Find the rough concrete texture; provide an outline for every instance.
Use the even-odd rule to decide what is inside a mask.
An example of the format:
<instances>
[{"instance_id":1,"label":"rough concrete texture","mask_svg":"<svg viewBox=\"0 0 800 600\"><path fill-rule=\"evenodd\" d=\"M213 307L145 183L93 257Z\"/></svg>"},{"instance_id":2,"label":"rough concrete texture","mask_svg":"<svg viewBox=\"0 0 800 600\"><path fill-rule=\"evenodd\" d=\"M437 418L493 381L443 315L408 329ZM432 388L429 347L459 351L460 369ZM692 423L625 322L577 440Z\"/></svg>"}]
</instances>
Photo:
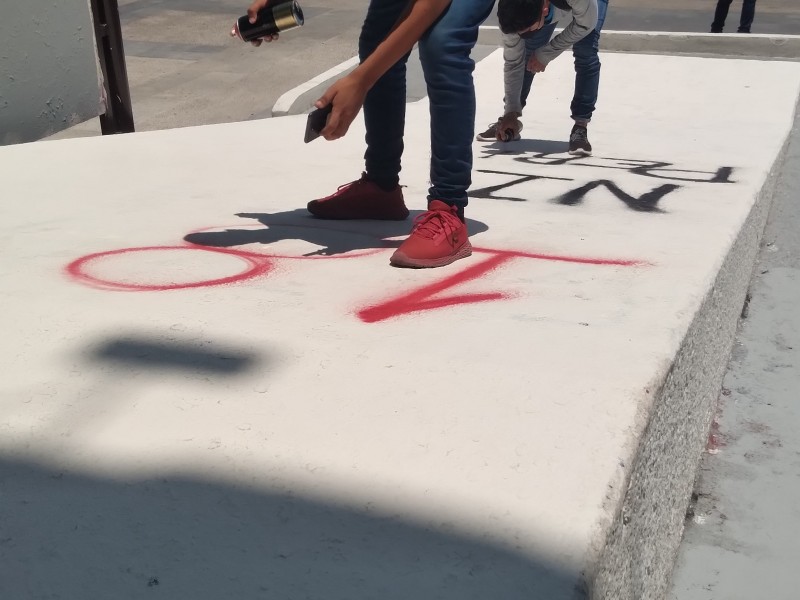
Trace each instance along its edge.
<instances>
[{"instance_id":1,"label":"rough concrete texture","mask_svg":"<svg viewBox=\"0 0 800 600\"><path fill-rule=\"evenodd\" d=\"M674 600L745 600L767 597L777 600L793 600L799 596L796 567L800 549L797 533L800 528L800 514L797 509L800 446L797 433L800 428L800 380L796 363L800 350L800 315L796 307L800 291L800 205L797 201L800 190L800 118L798 114L785 165L782 170L751 289L751 299L741 322L734 351L719 400L717 414L695 491L695 503L690 512L670 597Z\"/></svg>"},{"instance_id":2,"label":"rough concrete texture","mask_svg":"<svg viewBox=\"0 0 800 600\"><path fill-rule=\"evenodd\" d=\"M33 141L99 115L102 111L101 94L95 51L94 35L88 0L53 0L44 11L25 0L4 0L0 5L0 145Z\"/></svg>"},{"instance_id":3,"label":"rough concrete texture","mask_svg":"<svg viewBox=\"0 0 800 600\"><path fill-rule=\"evenodd\" d=\"M686 333L709 328L704 303L737 304L736 270L726 271L732 256L745 260L755 235L754 205L789 129L800 82L800 64L604 54L604 118L591 126L596 156L577 159L564 154L574 76L570 60L556 61L537 82L523 142L475 146L476 164L469 218L476 255L445 270L390 270L386 258L410 223L326 223L310 219L298 208L359 173L363 154L361 121L339 143L302 144L303 116L101 138L29 144L0 150L0 175L18 201L0 205L6 378L0 395L4 533L0 559L12 576L0 578L3 597L92 596L144 597L157 585L171 597L450 598L564 598L610 595L615 574L625 585L617 599L647 597L663 589L689 487L657 485L680 477L652 451L678 435L662 425L668 402L692 402L669 391L712 370L726 353L724 331L716 355L688 364L703 338ZM428 175L428 105L424 100L409 106L403 179L411 208L423 206ZM502 58L497 52L477 65L478 122L495 119L501 99ZM655 489L657 517L648 517L637 496ZM678 420L691 447L703 424ZM696 104L686 88L705 98L724 92L727 103ZM633 552L648 559L641 572L630 566ZM637 73L637 86L621 85Z\"/></svg>"}]
</instances>

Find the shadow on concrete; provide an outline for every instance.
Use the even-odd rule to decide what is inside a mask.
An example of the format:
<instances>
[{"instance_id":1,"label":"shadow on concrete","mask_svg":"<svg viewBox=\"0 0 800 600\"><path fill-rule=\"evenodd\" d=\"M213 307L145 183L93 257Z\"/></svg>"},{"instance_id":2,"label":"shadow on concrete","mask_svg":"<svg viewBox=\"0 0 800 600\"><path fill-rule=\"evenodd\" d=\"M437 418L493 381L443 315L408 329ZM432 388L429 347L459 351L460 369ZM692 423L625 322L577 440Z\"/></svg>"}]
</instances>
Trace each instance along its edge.
<instances>
[{"instance_id":1,"label":"shadow on concrete","mask_svg":"<svg viewBox=\"0 0 800 600\"><path fill-rule=\"evenodd\" d=\"M148 479L108 478L56 470L21 461L0 459L3 500L0 517L0 597L9 599L72 598L160 598L202 600L239 599L400 600L561 600L575 597L576 574L562 571L549 560L524 555L448 529L446 523L432 522L441 531L364 510L305 498L284 490L267 491L176 475L162 475ZM353 492L353 504L358 502L358 489Z\"/></svg>"},{"instance_id":2,"label":"shadow on concrete","mask_svg":"<svg viewBox=\"0 0 800 600\"><path fill-rule=\"evenodd\" d=\"M304 209L275 213L239 213L238 217L257 220L264 228L227 229L220 231L195 232L185 236L183 240L196 245L215 247L233 247L256 243L267 245L286 240L297 240L320 246L320 249L305 255L337 255L360 250L396 248L409 233L412 226L412 221L333 221L314 218ZM468 229L471 236L488 231L486 223L467 218ZM423 212L412 211L411 220Z\"/></svg>"},{"instance_id":3,"label":"shadow on concrete","mask_svg":"<svg viewBox=\"0 0 800 600\"><path fill-rule=\"evenodd\" d=\"M171 370L231 375L244 372L259 362L254 354L201 342L191 343L172 340L151 340L142 338L128 337L106 341L92 350L89 356L91 360L108 363L128 369L135 368L150 370Z\"/></svg>"},{"instance_id":4,"label":"shadow on concrete","mask_svg":"<svg viewBox=\"0 0 800 600\"><path fill-rule=\"evenodd\" d=\"M484 148L491 151L491 154L507 154L511 155L531 153L538 154L554 154L567 153L569 148L569 141L559 140L523 139L511 142L493 142L484 145Z\"/></svg>"}]
</instances>

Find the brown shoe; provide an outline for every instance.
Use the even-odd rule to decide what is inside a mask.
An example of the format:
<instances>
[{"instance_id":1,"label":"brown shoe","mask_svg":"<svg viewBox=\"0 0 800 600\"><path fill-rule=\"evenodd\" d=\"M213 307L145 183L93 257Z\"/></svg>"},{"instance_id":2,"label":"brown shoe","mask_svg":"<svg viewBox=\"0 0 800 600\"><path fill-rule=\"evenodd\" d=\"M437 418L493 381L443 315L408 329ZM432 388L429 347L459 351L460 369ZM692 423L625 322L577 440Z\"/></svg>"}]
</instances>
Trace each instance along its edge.
<instances>
[{"instance_id":1,"label":"brown shoe","mask_svg":"<svg viewBox=\"0 0 800 600\"><path fill-rule=\"evenodd\" d=\"M375 183L367 179L365 172L360 179L341 186L335 193L327 197L311 201L307 206L308 211L316 217L324 219L343 220L369 219L374 220L403 220L408 217L409 212L404 203L402 190L399 185L390 191L386 191Z\"/></svg>"}]
</instances>

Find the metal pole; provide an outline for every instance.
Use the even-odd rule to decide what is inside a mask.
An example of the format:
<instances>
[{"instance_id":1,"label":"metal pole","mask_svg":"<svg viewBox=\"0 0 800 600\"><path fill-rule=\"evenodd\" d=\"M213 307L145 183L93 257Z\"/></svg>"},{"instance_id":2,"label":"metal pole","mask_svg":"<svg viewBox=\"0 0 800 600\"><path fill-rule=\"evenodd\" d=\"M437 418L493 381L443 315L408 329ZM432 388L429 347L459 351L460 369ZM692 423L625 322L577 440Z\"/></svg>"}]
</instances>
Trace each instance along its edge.
<instances>
[{"instance_id":1,"label":"metal pole","mask_svg":"<svg viewBox=\"0 0 800 600\"><path fill-rule=\"evenodd\" d=\"M99 60L101 68L106 98L106 111L100 118L102 135L134 132L134 122L124 53L118 4L118 0L91 0L92 9Z\"/></svg>"}]
</instances>

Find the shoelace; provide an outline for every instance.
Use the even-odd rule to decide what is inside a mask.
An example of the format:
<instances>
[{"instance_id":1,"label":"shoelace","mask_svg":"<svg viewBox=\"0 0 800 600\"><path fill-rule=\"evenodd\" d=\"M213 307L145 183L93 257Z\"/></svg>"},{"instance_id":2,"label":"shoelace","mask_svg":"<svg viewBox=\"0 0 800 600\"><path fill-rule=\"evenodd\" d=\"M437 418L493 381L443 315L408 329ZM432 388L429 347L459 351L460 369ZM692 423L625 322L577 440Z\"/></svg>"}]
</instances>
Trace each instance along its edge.
<instances>
[{"instance_id":1,"label":"shoelace","mask_svg":"<svg viewBox=\"0 0 800 600\"><path fill-rule=\"evenodd\" d=\"M571 142L576 142L581 141L579 142L587 141L588 137L587 130L584 128L576 128L572 133L570 139Z\"/></svg>"},{"instance_id":2,"label":"shoelace","mask_svg":"<svg viewBox=\"0 0 800 600\"><path fill-rule=\"evenodd\" d=\"M494 130L496 130L503 118L502 114L495 122L491 123L490 123L488 127Z\"/></svg>"},{"instance_id":3,"label":"shoelace","mask_svg":"<svg viewBox=\"0 0 800 600\"><path fill-rule=\"evenodd\" d=\"M487 133L491 132L495 132L497 129L497 127L500 122L502 118L503 117L499 117L496 121L491 123L487 125Z\"/></svg>"},{"instance_id":4,"label":"shoelace","mask_svg":"<svg viewBox=\"0 0 800 600\"><path fill-rule=\"evenodd\" d=\"M415 218L414 222L413 233L429 239L434 239L438 236L443 234L448 235L458 230L462 224L459 218L452 212L447 212L443 210L438 210L434 211L428 211Z\"/></svg>"},{"instance_id":5,"label":"shoelace","mask_svg":"<svg viewBox=\"0 0 800 600\"><path fill-rule=\"evenodd\" d=\"M338 186L337 191L330 195L326 197L321 199L321 201L326 201L334 198L338 196L340 192L341 192L365 181L365 177L363 174L360 179Z\"/></svg>"}]
</instances>

